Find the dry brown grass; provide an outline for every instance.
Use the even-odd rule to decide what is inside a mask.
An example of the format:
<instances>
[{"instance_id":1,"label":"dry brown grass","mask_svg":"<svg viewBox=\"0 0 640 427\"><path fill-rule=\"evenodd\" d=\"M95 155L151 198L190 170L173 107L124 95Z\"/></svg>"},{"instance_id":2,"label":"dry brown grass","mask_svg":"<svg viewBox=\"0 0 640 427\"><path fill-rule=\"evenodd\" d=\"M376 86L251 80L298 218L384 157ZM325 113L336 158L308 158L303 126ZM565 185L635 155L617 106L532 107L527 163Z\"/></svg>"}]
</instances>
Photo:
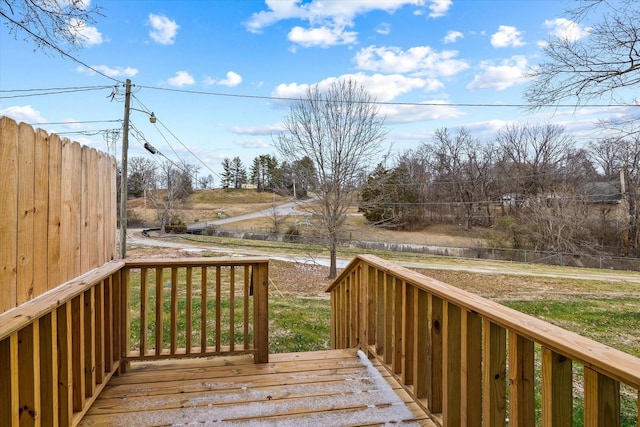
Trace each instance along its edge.
<instances>
[{"instance_id":1,"label":"dry brown grass","mask_svg":"<svg viewBox=\"0 0 640 427\"><path fill-rule=\"evenodd\" d=\"M214 221L221 218L234 217L271 208L275 205L289 203L289 199L272 193L264 192L259 193L254 190L234 190L228 191L218 189L214 190L202 190L195 193L185 202L178 207L180 217L185 224L197 222ZM455 225L440 225L428 227L422 230L410 231L389 230L371 227L363 216L357 213L357 207L349 210L350 215L343 229L343 238L353 240L392 242L398 243L472 247L483 246L482 229L467 231ZM236 222L223 227L226 228L264 232L274 232L274 217L266 215L258 218ZM128 202L131 217L139 219L152 225L156 219L156 212L151 202L143 199L135 199ZM281 218L280 232L285 232L290 228L304 222L308 213L300 210L300 215ZM298 229L302 234L323 232L315 226L308 227L302 224ZM317 222L311 219L312 224Z\"/></svg>"}]
</instances>

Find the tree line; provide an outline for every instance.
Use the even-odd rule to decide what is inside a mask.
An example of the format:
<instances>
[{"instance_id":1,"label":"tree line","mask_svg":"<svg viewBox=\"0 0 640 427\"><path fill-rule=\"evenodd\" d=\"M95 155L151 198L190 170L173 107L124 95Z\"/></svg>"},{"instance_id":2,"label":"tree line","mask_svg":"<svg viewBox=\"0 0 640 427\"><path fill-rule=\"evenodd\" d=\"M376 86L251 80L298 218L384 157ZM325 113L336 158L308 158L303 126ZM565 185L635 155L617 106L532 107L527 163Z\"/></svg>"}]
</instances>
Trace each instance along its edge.
<instances>
[{"instance_id":1,"label":"tree line","mask_svg":"<svg viewBox=\"0 0 640 427\"><path fill-rule=\"evenodd\" d=\"M369 176L361 191L360 210L370 223L383 227L410 230L436 223L456 223L468 230L474 227L486 227L488 240L496 246L517 248L589 253L640 254L640 136L634 135L624 138L594 140L581 147L561 126L519 123L506 126L490 141L481 141L464 127L454 131L444 128L437 130L430 139L415 149L406 151L390 162L380 163Z\"/></svg>"},{"instance_id":2,"label":"tree line","mask_svg":"<svg viewBox=\"0 0 640 427\"><path fill-rule=\"evenodd\" d=\"M433 224L456 224L467 230L477 227L487 230L485 236L491 244L502 247L620 255L640 255L640 136L595 140L581 146L559 125L518 123L506 126L489 141L479 140L467 129L439 129L419 146L382 161L370 171L358 170L350 184L358 192L357 207L372 226L402 230L419 230ZM239 157L223 159L219 187L229 190L243 188L247 183L257 191L272 191L300 199L320 191L318 171L309 155L291 162L281 161L273 154L256 156L248 170ZM214 188L212 175L197 177L198 167L189 164L157 163L148 159L135 157L130 160L129 187L130 196L147 197L158 211L160 224L169 224L177 213L177 204L198 188Z\"/></svg>"},{"instance_id":3,"label":"tree line","mask_svg":"<svg viewBox=\"0 0 640 427\"><path fill-rule=\"evenodd\" d=\"M244 188L248 183L259 192L268 191L286 193L297 199L307 197L308 190L315 189L317 181L317 171L313 162L307 155L290 163L278 160L276 155L264 154L255 157L248 171L242 160L238 157L224 159L221 164L223 171L221 176L220 187L227 190Z\"/></svg>"}]
</instances>

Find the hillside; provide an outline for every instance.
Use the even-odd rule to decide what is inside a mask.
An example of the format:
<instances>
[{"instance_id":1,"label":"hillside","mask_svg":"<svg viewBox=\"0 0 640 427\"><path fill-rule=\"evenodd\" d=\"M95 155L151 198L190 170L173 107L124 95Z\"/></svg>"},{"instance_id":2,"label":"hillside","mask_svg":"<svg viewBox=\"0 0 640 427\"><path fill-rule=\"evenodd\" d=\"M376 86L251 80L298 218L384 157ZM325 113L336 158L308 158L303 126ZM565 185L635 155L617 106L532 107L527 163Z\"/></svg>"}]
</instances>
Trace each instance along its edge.
<instances>
[{"instance_id":1,"label":"hillside","mask_svg":"<svg viewBox=\"0 0 640 427\"><path fill-rule=\"evenodd\" d=\"M187 224L199 222L213 221L268 209L289 203L291 199L268 192L259 193L252 189L230 190L197 190L185 201L177 205L175 212L182 222ZM353 207L343 230L343 237L353 240L379 241L397 243L471 247L485 246L484 236L487 231L481 227L469 231L460 226L439 224L430 226L422 230L408 231L388 230L370 226L364 218L357 213L357 208ZM134 227L157 227L156 210L151 200L140 198L128 200L129 218ZM266 215L259 218L236 222L226 228L264 232L273 232L275 217ZM283 218L276 218L280 223L280 232L284 232L296 224L302 224L298 228L301 233L318 232L311 221L311 228L299 218L306 213L299 210L300 215L293 215Z\"/></svg>"}]
</instances>

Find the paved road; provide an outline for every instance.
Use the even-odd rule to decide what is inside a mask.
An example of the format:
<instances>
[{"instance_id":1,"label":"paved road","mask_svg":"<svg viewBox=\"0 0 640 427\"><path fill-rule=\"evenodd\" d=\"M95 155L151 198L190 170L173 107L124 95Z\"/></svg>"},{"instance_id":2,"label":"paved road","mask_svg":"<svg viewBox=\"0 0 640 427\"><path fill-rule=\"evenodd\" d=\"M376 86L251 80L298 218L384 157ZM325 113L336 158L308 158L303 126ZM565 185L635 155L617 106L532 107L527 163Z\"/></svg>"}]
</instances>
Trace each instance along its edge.
<instances>
[{"instance_id":1,"label":"paved road","mask_svg":"<svg viewBox=\"0 0 640 427\"><path fill-rule=\"evenodd\" d=\"M436 263L428 262L394 262L409 268L449 270L489 274L502 274L559 278L569 278L581 280L594 280L610 282L624 282L640 284L640 273L632 273L624 271L599 270L564 267L549 267L549 272L542 272L539 265L535 265L535 271L528 269L528 265L519 264L503 263L475 261L462 262L458 259L451 259L450 263L446 257ZM321 256L306 256L298 254L279 254L247 248L233 249L226 247L216 247L187 240L181 241L176 241L174 236L165 238L161 237L146 237L142 235L142 229L129 229L127 235L128 245L139 247L159 247L172 248L188 252L213 252L222 253L228 256L261 256L276 260L303 263L308 263L329 266L329 258ZM336 266L340 269L345 267L352 259L338 259Z\"/></svg>"},{"instance_id":2,"label":"paved road","mask_svg":"<svg viewBox=\"0 0 640 427\"><path fill-rule=\"evenodd\" d=\"M311 198L309 199L296 201L278 206L272 207L259 211L237 216L211 221L197 223L188 225L187 229L190 231L206 229L209 226L222 225L247 220L267 217L282 216L304 216L310 213L298 210L299 207L315 199Z\"/></svg>"}]
</instances>

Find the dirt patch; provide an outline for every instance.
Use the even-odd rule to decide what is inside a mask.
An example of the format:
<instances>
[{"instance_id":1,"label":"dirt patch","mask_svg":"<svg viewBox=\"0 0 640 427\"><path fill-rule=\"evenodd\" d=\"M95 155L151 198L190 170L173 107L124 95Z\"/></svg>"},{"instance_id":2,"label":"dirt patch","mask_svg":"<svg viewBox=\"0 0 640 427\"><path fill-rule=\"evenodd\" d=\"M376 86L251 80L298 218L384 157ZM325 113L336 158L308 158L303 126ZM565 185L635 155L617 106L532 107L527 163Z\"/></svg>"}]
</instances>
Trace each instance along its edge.
<instances>
[{"instance_id":1,"label":"dirt patch","mask_svg":"<svg viewBox=\"0 0 640 427\"><path fill-rule=\"evenodd\" d=\"M127 258L139 259L144 258L177 258L211 256L221 256L224 254L219 254L211 253L205 250L191 249L161 248L154 247L154 248L145 247L143 248L129 248L127 252Z\"/></svg>"},{"instance_id":2,"label":"dirt patch","mask_svg":"<svg viewBox=\"0 0 640 427\"><path fill-rule=\"evenodd\" d=\"M630 292L628 288L618 289L607 282L589 281L562 278L503 274L482 274L470 272L447 270L430 270L415 269L420 273L477 295L496 301L529 301L545 299L550 300L573 300L577 298L598 299L607 299L640 296L640 289Z\"/></svg>"},{"instance_id":3,"label":"dirt patch","mask_svg":"<svg viewBox=\"0 0 640 427\"><path fill-rule=\"evenodd\" d=\"M329 273L329 268L321 265L306 263L296 263L280 261L270 261L269 268L270 288L272 293L288 295L309 296L316 296L329 299L329 295L325 291L332 281L327 278Z\"/></svg>"}]
</instances>

